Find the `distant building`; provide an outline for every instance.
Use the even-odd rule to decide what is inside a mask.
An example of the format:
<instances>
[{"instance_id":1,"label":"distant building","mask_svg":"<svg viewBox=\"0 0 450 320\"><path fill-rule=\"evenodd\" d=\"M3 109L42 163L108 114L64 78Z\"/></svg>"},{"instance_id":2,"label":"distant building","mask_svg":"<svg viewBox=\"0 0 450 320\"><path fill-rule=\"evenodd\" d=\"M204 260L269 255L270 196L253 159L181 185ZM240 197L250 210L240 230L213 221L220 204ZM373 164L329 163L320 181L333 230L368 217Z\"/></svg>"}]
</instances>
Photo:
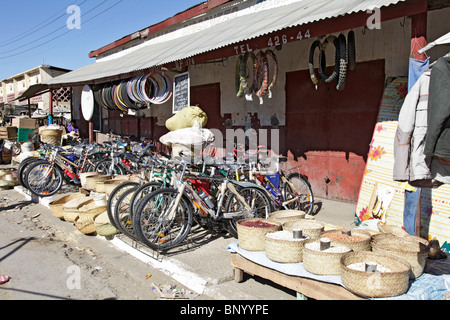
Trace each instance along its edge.
<instances>
[{"instance_id":1,"label":"distant building","mask_svg":"<svg viewBox=\"0 0 450 320\"><path fill-rule=\"evenodd\" d=\"M34 68L5 79L0 82L0 105L3 106L10 105L19 106L28 105L28 101L23 101L15 100L19 97L31 86L43 82L61 75L70 72L71 70L48 65L41 65ZM71 92L70 88L62 88L53 93L52 98L52 104L57 109L70 111L71 103ZM50 94L48 91L30 99L30 104L34 105L33 109L38 109L42 113L47 113L49 109L50 99Z\"/></svg>"}]
</instances>

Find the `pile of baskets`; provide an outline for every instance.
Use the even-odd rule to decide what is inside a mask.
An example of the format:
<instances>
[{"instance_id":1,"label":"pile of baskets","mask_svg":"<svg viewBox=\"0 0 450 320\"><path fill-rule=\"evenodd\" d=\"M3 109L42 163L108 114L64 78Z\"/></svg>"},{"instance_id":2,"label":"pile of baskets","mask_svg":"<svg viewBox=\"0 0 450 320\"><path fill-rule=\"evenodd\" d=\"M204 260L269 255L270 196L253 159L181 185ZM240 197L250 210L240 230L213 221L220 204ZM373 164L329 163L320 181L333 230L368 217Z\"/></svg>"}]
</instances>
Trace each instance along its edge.
<instances>
[{"instance_id":1,"label":"pile of baskets","mask_svg":"<svg viewBox=\"0 0 450 320\"><path fill-rule=\"evenodd\" d=\"M326 224L312 219L305 219L305 215L301 211L287 210L273 213L266 219L253 218L237 221L238 239L239 248L250 251L264 251L267 258L278 263L297 263L310 273L317 275L327 275L340 276L343 284L348 290L358 295L375 298L397 296L405 293L409 287L409 280L418 278L423 272L429 249L428 242L421 238L396 232L392 233L388 232L373 235L362 229L345 230L341 228L328 228Z\"/></svg>"},{"instance_id":2,"label":"pile of baskets","mask_svg":"<svg viewBox=\"0 0 450 320\"><path fill-rule=\"evenodd\" d=\"M82 188L79 192L66 195L50 203L49 206L52 215L59 219L72 223L82 233L88 235L92 235L96 234L101 236L110 237L118 233L118 231L112 224L109 219L107 212L107 198L112 191L119 185L127 181L135 180L135 176L110 176L98 173L81 173L80 178Z\"/></svg>"}]
</instances>

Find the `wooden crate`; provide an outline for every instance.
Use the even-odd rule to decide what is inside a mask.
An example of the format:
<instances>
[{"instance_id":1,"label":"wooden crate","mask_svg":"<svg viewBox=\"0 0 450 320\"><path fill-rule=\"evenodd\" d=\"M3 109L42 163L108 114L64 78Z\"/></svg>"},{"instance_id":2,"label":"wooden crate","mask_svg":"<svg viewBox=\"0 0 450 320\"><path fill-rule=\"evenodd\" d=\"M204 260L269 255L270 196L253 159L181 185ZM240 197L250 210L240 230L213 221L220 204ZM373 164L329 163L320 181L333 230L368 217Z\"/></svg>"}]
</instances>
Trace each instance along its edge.
<instances>
[{"instance_id":1,"label":"wooden crate","mask_svg":"<svg viewBox=\"0 0 450 320\"><path fill-rule=\"evenodd\" d=\"M1 152L1 161L3 164L7 164L11 163L12 157L12 152L11 150L7 151L5 151L5 150Z\"/></svg>"},{"instance_id":2,"label":"wooden crate","mask_svg":"<svg viewBox=\"0 0 450 320\"><path fill-rule=\"evenodd\" d=\"M13 126L8 126L10 127L0 127L0 139L5 139L10 140L17 139L18 135L18 128Z\"/></svg>"}]
</instances>

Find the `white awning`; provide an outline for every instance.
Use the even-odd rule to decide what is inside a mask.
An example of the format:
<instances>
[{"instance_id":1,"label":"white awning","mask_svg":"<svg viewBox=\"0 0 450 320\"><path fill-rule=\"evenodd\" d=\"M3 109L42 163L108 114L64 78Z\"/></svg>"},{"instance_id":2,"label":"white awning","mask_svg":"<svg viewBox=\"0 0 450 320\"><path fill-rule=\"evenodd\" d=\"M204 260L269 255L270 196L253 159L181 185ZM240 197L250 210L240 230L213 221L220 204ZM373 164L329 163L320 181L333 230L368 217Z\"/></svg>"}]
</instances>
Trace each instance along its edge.
<instances>
[{"instance_id":1,"label":"white awning","mask_svg":"<svg viewBox=\"0 0 450 320\"><path fill-rule=\"evenodd\" d=\"M445 35L430 43L426 46L418 51L419 54L421 54L432 48L437 45L448 44L450 43L450 32Z\"/></svg>"},{"instance_id":2,"label":"white awning","mask_svg":"<svg viewBox=\"0 0 450 320\"><path fill-rule=\"evenodd\" d=\"M313 22L358 12L363 12L399 3L407 0L341 0L337 1L325 0L302 0L297 2L270 9L258 11L219 23L211 27L186 36L152 45L144 46L118 58L94 63L52 79L44 83L51 86L60 85L88 84L101 80L163 65L188 58L240 42L252 39L280 30Z\"/></svg>"}]
</instances>

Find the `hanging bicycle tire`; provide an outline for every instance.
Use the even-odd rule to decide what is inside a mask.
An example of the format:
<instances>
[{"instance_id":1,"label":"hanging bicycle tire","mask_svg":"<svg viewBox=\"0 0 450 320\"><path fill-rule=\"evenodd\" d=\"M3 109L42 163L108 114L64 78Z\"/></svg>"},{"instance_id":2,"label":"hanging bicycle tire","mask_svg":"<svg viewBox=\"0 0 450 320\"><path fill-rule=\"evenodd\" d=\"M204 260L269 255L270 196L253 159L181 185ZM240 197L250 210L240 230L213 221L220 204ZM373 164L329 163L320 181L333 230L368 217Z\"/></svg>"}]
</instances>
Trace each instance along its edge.
<instances>
[{"instance_id":1,"label":"hanging bicycle tire","mask_svg":"<svg viewBox=\"0 0 450 320\"><path fill-rule=\"evenodd\" d=\"M344 90L346 82L347 70L347 48L345 35L341 34L340 34L338 38L339 44L339 75L337 81L336 90L340 91Z\"/></svg>"},{"instance_id":2,"label":"hanging bicycle tire","mask_svg":"<svg viewBox=\"0 0 450 320\"><path fill-rule=\"evenodd\" d=\"M253 86L253 91L259 98L263 97L266 93L268 89L269 83L269 73L268 60L266 55L263 51L259 51L256 56L254 63L253 74L254 79Z\"/></svg>"},{"instance_id":3,"label":"hanging bicycle tire","mask_svg":"<svg viewBox=\"0 0 450 320\"><path fill-rule=\"evenodd\" d=\"M339 43L336 36L330 36L326 38L322 44L321 49L322 53L319 58L324 60L319 62L320 74L324 82L329 83L333 81L337 78L339 71L339 64L340 60L339 49ZM333 44L335 49L335 64L333 72L329 75L326 74L326 64L325 51L329 44ZM322 57L323 54L323 59Z\"/></svg>"},{"instance_id":4,"label":"hanging bicycle tire","mask_svg":"<svg viewBox=\"0 0 450 320\"><path fill-rule=\"evenodd\" d=\"M355 37L355 33L352 29L348 34L347 38L348 52L348 69L352 71L356 70L356 48Z\"/></svg>"},{"instance_id":5,"label":"hanging bicycle tire","mask_svg":"<svg viewBox=\"0 0 450 320\"><path fill-rule=\"evenodd\" d=\"M276 84L278 80L279 69L278 66L278 60L276 54L271 50L269 49L265 51L266 56L271 57L271 58L273 62L273 75L270 84L269 84L267 89L268 93L268 97L271 98L272 96L272 90Z\"/></svg>"},{"instance_id":6,"label":"hanging bicycle tire","mask_svg":"<svg viewBox=\"0 0 450 320\"><path fill-rule=\"evenodd\" d=\"M310 78L313 83L313 85L317 88L320 83L321 77L320 79L320 74L318 75L316 74L315 69L314 58L315 52L318 48L319 49L319 53L320 55L320 50L321 44L319 40L315 40L312 44L310 48L309 57L309 63L308 65L310 74Z\"/></svg>"},{"instance_id":7,"label":"hanging bicycle tire","mask_svg":"<svg viewBox=\"0 0 450 320\"><path fill-rule=\"evenodd\" d=\"M251 87L248 83L248 80L250 76L250 72L248 72L247 63L248 65L248 60L250 57L251 61L252 65L253 65L256 58L255 54L252 52L248 52L244 54L244 55L241 62L239 75L240 79L240 85L239 90L236 97L240 98L244 97L247 94L251 94L252 92L253 84Z\"/></svg>"}]
</instances>

